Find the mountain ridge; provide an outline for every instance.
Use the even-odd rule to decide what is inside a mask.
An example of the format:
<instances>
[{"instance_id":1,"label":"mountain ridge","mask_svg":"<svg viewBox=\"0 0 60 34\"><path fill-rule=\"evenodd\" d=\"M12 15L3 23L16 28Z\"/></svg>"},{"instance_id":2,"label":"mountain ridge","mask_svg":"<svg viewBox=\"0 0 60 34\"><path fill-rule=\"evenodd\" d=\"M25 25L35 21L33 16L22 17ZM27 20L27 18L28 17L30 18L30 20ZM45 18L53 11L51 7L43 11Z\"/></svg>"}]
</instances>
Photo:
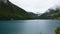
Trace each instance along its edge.
<instances>
[{"instance_id":1,"label":"mountain ridge","mask_svg":"<svg viewBox=\"0 0 60 34\"><path fill-rule=\"evenodd\" d=\"M17 6L9 1L6 3L0 2L0 19L5 20L9 19L7 20L14 19L31 19L33 17L29 15L28 14L24 9L23 9Z\"/></svg>"}]
</instances>

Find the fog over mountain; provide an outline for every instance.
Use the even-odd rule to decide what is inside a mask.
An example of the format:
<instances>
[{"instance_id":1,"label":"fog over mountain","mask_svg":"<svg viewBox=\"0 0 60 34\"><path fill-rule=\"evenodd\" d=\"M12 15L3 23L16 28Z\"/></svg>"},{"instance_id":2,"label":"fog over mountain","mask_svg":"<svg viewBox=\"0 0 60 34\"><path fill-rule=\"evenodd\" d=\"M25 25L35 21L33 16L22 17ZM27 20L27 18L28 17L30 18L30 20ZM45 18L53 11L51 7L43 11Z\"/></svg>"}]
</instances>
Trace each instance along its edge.
<instances>
[{"instance_id":1,"label":"fog over mountain","mask_svg":"<svg viewBox=\"0 0 60 34\"><path fill-rule=\"evenodd\" d=\"M52 7L53 7L54 5L55 7L58 2L58 0L10 0L11 2L18 6L22 8L28 12L41 13L47 12L45 11L47 10Z\"/></svg>"}]
</instances>

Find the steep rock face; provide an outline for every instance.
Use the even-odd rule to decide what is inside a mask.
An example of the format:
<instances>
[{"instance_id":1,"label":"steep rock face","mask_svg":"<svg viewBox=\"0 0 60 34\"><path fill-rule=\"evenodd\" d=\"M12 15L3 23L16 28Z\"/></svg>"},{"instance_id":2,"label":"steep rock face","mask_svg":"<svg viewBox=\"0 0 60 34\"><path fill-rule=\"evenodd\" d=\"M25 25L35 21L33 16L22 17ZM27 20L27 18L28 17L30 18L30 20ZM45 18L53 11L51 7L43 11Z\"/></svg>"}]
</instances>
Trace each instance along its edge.
<instances>
[{"instance_id":1,"label":"steep rock face","mask_svg":"<svg viewBox=\"0 0 60 34\"><path fill-rule=\"evenodd\" d=\"M17 19L28 19L33 18L29 15L28 14L26 11L19 7L13 4L7 0L0 0L0 19L4 20Z\"/></svg>"}]
</instances>

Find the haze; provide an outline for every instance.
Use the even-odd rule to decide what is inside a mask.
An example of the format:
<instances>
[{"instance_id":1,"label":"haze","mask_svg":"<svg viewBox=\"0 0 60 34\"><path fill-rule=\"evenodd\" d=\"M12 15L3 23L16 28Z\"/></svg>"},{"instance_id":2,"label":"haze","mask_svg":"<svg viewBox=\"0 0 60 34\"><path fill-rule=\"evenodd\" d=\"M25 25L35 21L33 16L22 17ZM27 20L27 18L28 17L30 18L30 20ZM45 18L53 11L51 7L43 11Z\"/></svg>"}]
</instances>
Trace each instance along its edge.
<instances>
[{"instance_id":1,"label":"haze","mask_svg":"<svg viewBox=\"0 0 60 34\"><path fill-rule=\"evenodd\" d=\"M28 12L39 13L43 13L50 8L56 5L57 5L58 1L59 0L10 0L11 2L18 6L22 8Z\"/></svg>"}]
</instances>

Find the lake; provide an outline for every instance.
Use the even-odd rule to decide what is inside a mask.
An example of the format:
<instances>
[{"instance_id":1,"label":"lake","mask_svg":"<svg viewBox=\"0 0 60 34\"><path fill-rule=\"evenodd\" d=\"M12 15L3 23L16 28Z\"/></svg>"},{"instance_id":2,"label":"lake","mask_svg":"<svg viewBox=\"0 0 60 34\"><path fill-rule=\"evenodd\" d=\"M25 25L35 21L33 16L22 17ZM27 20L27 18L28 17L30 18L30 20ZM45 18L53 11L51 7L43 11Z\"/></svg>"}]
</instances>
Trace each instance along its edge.
<instances>
[{"instance_id":1,"label":"lake","mask_svg":"<svg viewBox=\"0 0 60 34\"><path fill-rule=\"evenodd\" d=\"M55 31L57 27L60 27L60 20L12 20L14 21L10 20L12 21L6 20L4 21L0 20L0 34L55 34Z\"/></svg>"}]
</instances>

